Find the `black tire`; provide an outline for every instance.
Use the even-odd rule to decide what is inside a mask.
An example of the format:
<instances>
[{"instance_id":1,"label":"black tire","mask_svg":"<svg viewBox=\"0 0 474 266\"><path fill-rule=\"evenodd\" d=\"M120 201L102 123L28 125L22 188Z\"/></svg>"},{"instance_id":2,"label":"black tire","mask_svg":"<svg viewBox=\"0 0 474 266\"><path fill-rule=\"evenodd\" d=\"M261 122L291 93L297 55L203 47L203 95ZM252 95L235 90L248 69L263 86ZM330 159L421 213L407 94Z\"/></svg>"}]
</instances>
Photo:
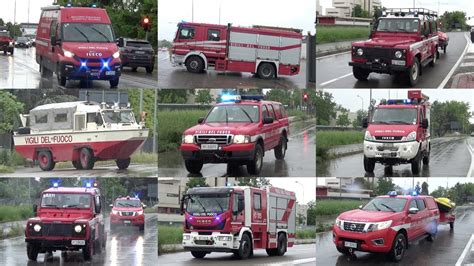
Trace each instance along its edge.
<instances>
[{"instance_id":1,"label":"black tire","mask_svg":"<svg viewBox=\"0 0 474 266\"><path fill-rule=\"evenodd\" d=\"M285 234L284 233L280 233L277 240L277 244L276 255L278 256L282 256L286 253L287 249L287 239Z\"/></svg>"},{"instance_id":2,"label":"black tire","mask_svg":"<svg viewBox=\"0 0 474 266\"><path fill-rule=\"evenodd\" d=\"M430 152L427 152L423 158L422 163L423 161L423 165L429 165L430 159Z\"/></svg>"},{"instance_id":3,"label":"black tire","mask_svg":"<svg viewBox=\"0 0 474 266\"><path fill-rule=\"evenodd\" d=\"M185 166L188 172L192 173L193 174L199 174L201 171L203 166L203 162L202 161L194 160L185 160Z\"/></svg>"},{"instance_id":4,"label":"black tire","mask_svg":"<svg viewBox=\"0 0 474 266\"><path fill-rule=\"evenodd\" d=\"M238 251L235 253L234 253L238 259L243 260L249 258L250 255L252 250L252 245L250 237L249 238L248 234L243 234L241 239Z\"/></svg>"},{"instance_id":5,"label":"black tire","mask_svg":"<svg viewBox=\"0 0 474 266\"><path fill-rule=\"evenodd\" d=\"M55 163L53 159L52 153L49 151L40 151L38 154L38 160L40 168L44 171L50 171L55 168Z\"/></svg>"},{"instance_id":6,"label":"black tire","mask_svg":"<svg viewBox=\"0 0 474 266\"><path fill-rule=\"evenodd\" d=\"M146 67L146 72L149 73L149 74L153 72L154 68L154 66L150 66L152 67Z\"/></svg>"},{"instance_id":7,"label":"black tire","mask_svg":"<svg viewBox=\"0 0 474 266\"><path fill-rule=\"evenodd\" d=\"M450 229L454 229L454 222L449 222L450 228Z\"/></svg>"},{"instance_id":8,"label":"black tire","mask_svg":"<svg viewBox=\"0 0 474 266\"><path fill-rule=\"evenodd\" d=\"M7 55L7 50L5 50L3 51L4 55Z\"/></svg>"},{"instance_id":9,"label":"black tire","mask_svg":"<svg viewBox=\"0 0 474 266\"><path fill-rule=\"evenodd\" d=\"M263 157L264 153L263 148L261 144L256 144L254 153L254 157L253 160L247 163L247 172L251 175L259 175L260 172L263 164Z\"/></svg>"},{"instance_id":10,"label":"black tire","mask_svg":"<svg viewBox=\"0 0 474 266\"><path fill-rule=\"evenodd\" d=\"M429 64L430 67L435 67L435 66L437 62L438 57L439 59L439 52L437 48L434 55L433 54L433 59Z\"/></svg>"},{"instance_id":11,"label":"black tire","mask_svg":"<svg viewBox=\"0 0 474 266\"><path fill-rule=\"evenodd\" d=\"M186 60L185 65L186 67L188 72L195 73L199 73L203 71L204 69L204 63L203 59L198 56L191 56Z\"/></svg>"},{"instance_id":12,"label":"black tire","mask_svg":"<svg viewBox=\"0 0 474 266\"><path fill-rule=\"evenodd\" d=\"M127 169L129 167L131 160L131 158L127 158L129 159L118 159L115 161L118 168L121 170Z\"/></svg>"},{"instance_id":13,"label":"black tire","mask_svg":"<svg viewBox=\"0 0 474 266\"><path fill-rule=\"evenodd\" d=\"M411 166L412 174L414 175L418 175L420 173L422 165L422 155L421 151L419 151L415 158L411 160Z\"/></svg>"},{"instance_id":14,"label":"black tire","mask_svg":"<svg viewBox=\"0 0 474 266\"><path fill-rule=\"evenodd\" d=\"M137 72L137 67L132 67L131 71L132 69L132 72Z\"/></svg>"},{"instance_id":15,"label":"black tire","mask_svg":"<svg viewBox=\"0 0 474 266\"><path fill-rule=\"evenodd\" d=\"M202 251L191 251L192 256L196 258L200 259L204 258L207 253Z\"/></svg>"},{"instance_id":16,"label":"black tire","mask_svg":"<svg viewBox=\"0 0 474 266\"><path fill-rule=\"evenodd\" d=\"M287 141L286 137L282 135L280 138L280 141L278 146L274 148L274 154L276 158L277 159L281 160L285 158L287 147Z\"/></svg>"},{"instance_id":17,"label":"black tire","mask_svg":"<svg viewBox=\"0 0 474 266\"><path fill-rule=\"evenodd\" d=\"M85 245L82 249L83 257L85 261L89 261L92 260L93 252L94 252L93 247L94 245L92 240L90 239L88 240L87 240Z\"/></svg>"},{"instance_id":18,"label":"black tire","mask_svg":"<svg viewBox=\"0 0 474 266\"><path fill-rule=\"evenodd\" d=\"M266 252L268 256L276 256L277 252L276 254L277 249L271 248L273 249L266 249Z\"/></svg>"},{"instance_id":19,"label":"black tire","mask_svg":"<svg viewBox=\"0 0 474 266\"><path fill-rule=\"evenodd\" d=\"M145 227L144 223L143 225L140 225L139 227L139 231L142 232L144 231Z\"/></svg>"},{"instance_id":20,"label":"black tire","mask_svg":"<svg viewBox=\"0 0 474 266\"><path fill-rule=\"evenodd\" d=\"M407 243L405 235L401 233L398 233L395 238L392 244L392 247L388 255L390 259L396 262L398 262L402 260L405 253L407 247Z\"/></svg>"},{"instance_id":21,"label":"black tire","mask_svg":"<svg viewBox=\"0 0 474 266\"><path fill-rule=\"evenodd\" d=\"M447 50L447 45L445 45L444 44L443 49L444 54L446 54Z\"/></svg>"},{"instance_id":22,"label":"black tire","mask_svg":"<svg viewBox=\"0 0 474 266\"><path fill-rule=\"evenodd\" d=\"M93 153L89 148L82 148L80 151L79 156L79 160L81 165L83 169L89 170L93 168L95 163Z\"/></svg>"},{"instance_id":23,"label":"black tire","mask_svg":"<svg viewBox=\"0 0 474 266\"><path fill-rule=\"evenodd\" d=\"M111 88L117 88L117 87L119 83L119 78L115 78L117 79L113 79L109 80L110 89Z\"/></svg>"},{"instance_id":24,"label":"black tire","mask_svg":"<svg viewBox=\"0 0 474 266\"><path fill-rule=\"evenodd\" d=\"M369 158L365 156L364 157L364 162L363 160L364 166L365 171L369 173L373 173L375 167L375 163L376 163L374 158Z\"/></svg>"},{"instance_id":25,"label":"black tire","mask_svg":"<svg viewBox=\"0 0 474 266\"><path fill-rule=\"evenodd\" d=\"M57 73L57 77L58 83L59 85L64 87L66 84L66 77L64 76L62 76L60 72Z\"/></svg>"},{"instance_id":26,"label":"black tire","mask_svg":"<svg viewBox=\"0 0 474 266\"><path fill-rule=\"evenodd\" d=\"M368 77L370 74L370 72L366 70L362 69L358 67L353 66L353 76L358 80L363 81L367 81Z\"/></svg>"},{"instance_id":27,"label":"black tire","mask_svg":"<svg viewBox=\"0 0 474 266\"><path fill-rule=\"evenodd\" d=\"M76 161L72 161L73 166L78 170L82 170L83 168L79 160L74 160Z\"/></svg>"},{"instance_id":28,"label":"black tire","mask_svg":"<svg viewBox=\"0 0 474 266\"><path fill-rule=\"evenodd\" d=\"M408 72L407 72L409 84L413 87L416 85L419 79L421 72L421 68L420 63L417 57L416 57L413 59L413 63Z\"/></svg>"},{"instance_id":29,"label":"black tire","mask_svg":"<svg viewBox=\"0 0 474 266\"><path fill-rule=\"evenodd\" d=\"M36 261L39 251L39 247L36 245L29 243L27 243L27 253L28 259L32 261Z\"/></svg>"},{"instance_id":30,"label":"black tire","mask_svg":"<svg viewBox=\"0 0 474 266\"><path fill-rule=\"evenodd\" d=\"M233 175L237 172L238 172L239 168L240 165L236 163L229 162L228 164L227 162L227 167L226 171L228 176L232 176Z\"/></svg>"},{"instance_id":31,"label":"black tire","mask_svg":"<svg viewBox=\"0 0 474 266\"><path fill-rule=\"evenodd\" d=\"M12 48L10 52L10 53L13 57L14 53L14 48Z\"/></svg>"},{"instance_id":32,"label":"black tire","mask_svg":"<svg viewBox=\"0 0 474 266\"><path fill-rule=\"evenodd\" d=\"M341 253L342 254L349 256L350 254L349 250L345 248L343 248L336 246L337 251Z\"/></svg>"},{"instance_id":33,"label":"black tire","mask_svg":"<svg viewBox=\"0 0 474 266\"><path fill-rule=\"evenodd\" d=\"M276 77L276 72L275 68L273 64L264 62L260 64L257 70L257 76L263 79L272 79Z\"/></svg>"}]
</instances>

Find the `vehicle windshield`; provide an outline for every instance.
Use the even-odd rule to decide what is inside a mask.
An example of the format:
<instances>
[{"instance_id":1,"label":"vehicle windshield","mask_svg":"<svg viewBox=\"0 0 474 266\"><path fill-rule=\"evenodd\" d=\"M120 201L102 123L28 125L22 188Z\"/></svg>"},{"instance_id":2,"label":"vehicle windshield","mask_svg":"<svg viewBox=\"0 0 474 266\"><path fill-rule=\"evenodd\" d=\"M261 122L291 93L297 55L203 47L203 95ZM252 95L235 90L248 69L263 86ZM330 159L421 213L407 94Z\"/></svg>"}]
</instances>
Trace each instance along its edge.
<instances>
[{"instance_id":1,"label":"vehicle windshield","mask_svg":"<svg viewBox=\"0 0 474 266\"><path fill-rule=\"evenodd\" d=\"M91 199L91 195L87 194L69 193L44 193L41 200L41 207L44 208L83 208L87 209L91 207L92 202Z\"/></svg>"},{"instance_id":2,"label":"vehicle windshield","mask_svg":"<svg viewBox=\"0 0 474 266\"><path fill-rule=\"evenodd\" d=\"M126 46L131 47L136 47L147 48L151 48L151 44L147 42L130 41L129 40L126 44Z\"/></svg>"},{"instance_id":3,"label":"vehicle windshield","mask_svg":"<svg viewBox=\"0 0 474 266\"><path fill-rule=\"evenodd\" d=\"M114 111L116 110L107 110L102 112L105 124L106 123L134 123L135 119L132 111L128 110Z\"/></svg>"},{"instance_id":4,"label":"vehicle windshield","mask_svg":"<svg viewBox=\"0 0 474 266\"><path fill-rule=\"evenodd\" d=\"M379 108L374 111L371 123L376 124L393 124L414 125L417 123L417 109L413 108Z\"/></svg>"},{"instance_id":5,"label":"vehicle windshield","mask_svg":"<svg viewBox=\"0 0 474 266\"><path fill-rule=\"evenodd\" d=\"M65 23L62 27L62 41L71 42L104 42L108 43L115 42L113 32L111 26L108 24L79 23L78 23Z\"/></svg>"},{"instance_id":6,"label":"vehicle windshield","mask_svg":"<svg viewBox=\"0 0 474 266\"><path fill-rule=\"evenodd\" d=\"M0 31L0 37L9 37L9 32L8 32L2 31L4 32Z\"/></svg>"},{"instance_id":7,"label":"vehicle windshield","mask_svg":"<svg viewBox=\"0 0 474 266\"><path fill-rule=\"evenodd\" d=\"M256 105L223 105L219 106L215 106L210 112L207 117L205 121L207 123L225 123L248 122L255 123L259 122L259 107Z\"/></svg>"},{"instance_id":8,"label":"vehicle windshield","mask_svg":"<svg viewBox=\"0 0 474 266\"><path fill-rule=\"evenodd\" d=\"M414 33L418 32L419 24L419 19L413 18L412 19L408 18L382 18L378 20L377 31L380 32L405 32Z\"/></svg>"},{"instance_id":9,"label":"vehicle windshield","mask_svg":"<svg viewBox=\"0 0 474 266\"><path fill-rule=\"evenodd\" d=\"M142 207L141 202L138 200L133 200L129 199L131 200L116 200L114 204L114 207Z\"/></svg>"},{"instance_id":10,"label":"vehicle windshield","mask_svg":"<svg viewBox=\"0 0 474 266\"><path fill-rule=\"evenodd\" d=\"M399 198L383 197L379 197L372 200L363 207L362 210L374 211L393 212L401 212L404 208L405 205L407 201L407 199Z\"/></svg>"},{"instance_id":11,"label":"vehicle windshield","mask_svg":"<svg viewBox=\"0 0 474 266\"><path fill-rule=\"evenodd\" d=\"M186 211L192 215L197 216L212 216L220 214L228 210L229 204L229 194L199 194L197 195L189 195L186 206Z\"/></svg>"}]
</instances>

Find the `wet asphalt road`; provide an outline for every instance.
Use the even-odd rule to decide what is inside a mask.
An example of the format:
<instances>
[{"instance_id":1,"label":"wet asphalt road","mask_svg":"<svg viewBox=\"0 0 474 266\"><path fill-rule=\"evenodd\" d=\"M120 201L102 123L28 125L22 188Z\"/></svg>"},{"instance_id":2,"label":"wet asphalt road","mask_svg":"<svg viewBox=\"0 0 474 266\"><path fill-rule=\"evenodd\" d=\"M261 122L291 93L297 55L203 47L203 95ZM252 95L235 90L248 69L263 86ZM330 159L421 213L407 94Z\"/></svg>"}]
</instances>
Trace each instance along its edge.
<instances>
[{"instance_id":1,"label":"wet asphalt road","mask_svg":"<svg viewBox=\"0 0 474 266\"><path fill-rule=\"evenodd\" d=\"M301 245L296 245L288 249L284 256L273 256L271 257L267 255L265 249L259 249L254 251L254 256L251 258L243 261L233 258L232 253L214 253L208 254L202 259L195 259L190 252L181 252L158 256L158 265L239 265L243 266L252 265L297 265L314 266L316 263L315 248L315 244L303 244Z\"/></svg>"},{"instance_id":2,"label":"wet asphalt road","mask_svg":"<svg viewBox=\"0 0 474 266\"><path fill-rule=\"evenodd\" d=\"M299 74L294 76L280 76L275 80L266 80L258 78L250 73L230 72L217 72L213 70L209 70L203 73L196 74L187 72L186 68L181 66L173 67L169 58L169 52L160 51L158 54L158 64L159 68L158 75L158 84L159 88L246 88L306 88L306 61L301 59Z\"/></svg>"},{"instance_id":3,"label":"wet asphalt road","mask_svg":"<svg viewBox=\"0 0 474 266\"><path fill-rule=\"evenodd\" d=\"M47 256L45 259L45 254L39 254L37 262L29 261L26 254L26 244L23 236L4 240L0 240L0 265L27 265L31 266L36 265L109 265L113 266L124 265L155 265L157 256L157 214L145 214L145 228L144 233L140 233L138 228L130 227L123 227L112 233L108 230L107 242L105 252L94 255L91 262L84 262L81 251L68 252L64 253L58 251L53 253L53 257ZM110 228L107 221L106 228Z\"/></svg>"},{"instance_id":4,"label":"wet asphalt road","mask_svg":"<svg viewBox=\"0 0 474 266\"><path fill-rule=\"evenodd\" d=\"M318 234L316 240L316 249L317 265L331 266L332 265L406 265L429 266L434 265L438 266L455 265L474 231L474 206L459 206L456 211L456 219L454 228L451 232L449 225L439 225L437 235L433 242L429 242L424 239L410 245L401 263L394 263L385 258L385 254L376 254L360 252L356 252L357 259L348 259L348 257L339 253L336 249L332 241L332 232L327 232L322 234Z\"/></svg>"},{"instance_id":5,"label":"wet asphalt road","mask_svg":"<svg viewBox=\"0 0 474 266\"><path fill-rule=\"evenodd\" d=\"M0 73L3 73L0 77L0 88L4 89L7 88L21 89L26 88L51 88L59 87L55 74L52 80L42 79L39 72L39 66L35 59L35 47L29 48L15 48L14 56L0 54ZM119 83L118 88L157 88L157 73L156 69L152 74L148 74L143 68L138 68L137 72L132 72L131 69L126 67L123 71ZM87 88L87 84L81 84L80 81L75 80L73 81L67 81L66 86L60 88ZM108 89L110 86L108 81L92 81L92 88L97 89Z\"/></svg>"},{"instance_id":6,"label":"wet asphalt road","mask_svg":"<svg viewBox=\"0 0 474 266\"><path fill-rule=\"evenodd\" d=\"M428 167L423 166L420 176L425 177L464 177L468 175L472 164L470 147L468 145L474 146L474 138L470 137L445 137L441 138L432 139L432 150L430 156L430 163ZM377 163L373 175L366 173L363 167L363 153L356 154L342 157L332 160L318 163L317 168L317 176L322 177L374 177L410 177L414 176L411 171L411 164L404 164L392 167L392 171L381 164Z\"/></svg>"},{"instance_id":7,"label":"wet asphalt road","mask_svg":"<svg viewBox=\"0 0 474 266\"><path fill-rule=\"evenodd\" d=\"M268 177L314 177L316 171L315 166L315 120L308 120L304 122L295 122L290 125L290 135L287 152L284 160L276 160L274 154L273 150L267 151L264 157L262 169L259 176ZM158 160L158 177L189 177L194 176L187 172L180 151L167 152L160 153ZM202 176L207 177L219 177L227 176L240 177L249 176L245 166L240 166L235 172L227 173L227 164L205 164L201 172Z\"/></svg>"},{"instance_id":8,"label":"wet asphalt road","mask_svg":"<svg viewBox=\"0 0 474 266\"><path fill-rule=\"evenodd\" d=\"M14 173L0 174L0 177L74 177L118 177L116 178L125 177L157 177L158 172L158 168L157 164L130 164L129 168L125 170L120 170L114 163L106 166L98 165L91 170L78 170L71 166L67 168L59 169L54 169L51 171L42 171L38 166L26 168L26 167L17 168Z\"/></svg>"},{"instance_id":9,"label":"wet asphalt road","mask_svg":"<svg viewBox=\"0 0 474 266\"><path fill-rule=\"evenodd\" d=\"M397 80L395 76L391 76L387 74L383 74L371 73L369 77L368 81L358 81L352 74L352 68L347 64L351 59L350 52L321 58L316 60L316 84L317 88L407 88L411 86L405 81ZM440 57L434 69L428 66L423 69L423 73L418 82L417 87L422 88L438 88L445 78L462 55L466 45L465 32L448 32L450 39L446 55L440 49Z\"/></svg>"}]
</instances>

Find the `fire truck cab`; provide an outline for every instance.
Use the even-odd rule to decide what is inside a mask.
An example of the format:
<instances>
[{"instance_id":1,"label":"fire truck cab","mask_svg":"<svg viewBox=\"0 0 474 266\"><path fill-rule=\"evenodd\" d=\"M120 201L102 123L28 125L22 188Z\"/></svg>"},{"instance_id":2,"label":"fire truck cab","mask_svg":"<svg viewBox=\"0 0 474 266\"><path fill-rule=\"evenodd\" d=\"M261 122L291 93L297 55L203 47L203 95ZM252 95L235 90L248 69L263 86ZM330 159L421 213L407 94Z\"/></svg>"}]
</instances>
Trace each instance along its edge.
<instances>
[{"instance_id":1,"label":"fire truck cab","mask_svg":"<svg viewBox=\"0 0 474 266\"><path fill-rule=\"evenodd\" d=\"M437 12L421 8L394 8L392 9L387 9L383 14L374 24L369 40L356 42L352 43L352 59L349 65L353 67L353 74L355 78L362 81L366 81L371 72L386 74L391 74L404 75L412 87L416 85L423 72L423 67L428 65L434 67L439 57L438 46L439 48L439 38L437 34Z\"/></svg>"},{"instance_id":2,"label":"fire truck cab","mask_svg":"<svg viewBox=\"0 0 474 266\"><path fill-rule=\"evenodd\" d=\"M178 29L173 43L171 60L174 65L184 65L190 73L199 73L212 67L217 71L227 71L256 73L258 77L265 79L277 78L278 75L298 75L300 68L301 49L302 37L301 30L297 29L264 26L242 27L237 27L230 25L221 25L183 22L178 24Z\"/></svg>"},{"instance_id":3,"label":"fire truck cab","mask_svg":"<svg viewBox=\"0 0 474 266\"><path fill-rule=\"evenodd\" d=\"M429 165L431 147L430 140L430 107L429 98L418 90L410 90L408 93L408 99L382 100L380 104L374 108L372 116L363 120L363 127L366 128L364 143L364 168L366 172L373 173L376 162L390 166L409 163L413 174L418 175L421 170L421 164Z\"/></svg>"},{"instance_id":4,"label":"fire truck cab","mask_svg":"<svg viewBox=\"0 0 474 266\"><path fill-rule=\"evenodd\" d=\"M233 187L197 187L189 189L182 198L181 205L181 212L185 215L183 239L182 243L185 250L190 251L195 258L201 258L212 252L231 252L240 259L246 259L253 255L253 250L262 248L266 249L267 254L271 256L283 256L288 247L292 247L295 241L296 219L296 200L294 192L272 187L258 188L243 186L235 186Z\"/></svg>"},{"instance_id":5,"label":"fire truck cab","mask_svg":"<svg viewBox=\"0 0 474 266\"><path fill-rule=\"evenodd\" d=\"M91 260L94 253L101 253L102 249L105 249L107 236L105 231L104 220L102 213L103 199L98 188L93 187L89 181L83 188L77 187L60 187L58 182L54 182L53 187L43 191L38 205L34 205L34 209L35 217L28 219L25 231L25 240L27 244L27 255L30 260L36 261L38 253L42 253L51 252L59 250L64 251L73 251L82 250L84 260Z\"/></svg>"},{"instance_id":6,"label":"fire truck cab","mask_svg":"<svg viewBox=\"0 0 474 266\"><path fill-rule=\"evenodd\" d=\"M270 101L263 101L263 96L222 95L222 102L214 106L204 118L199 119L198 124L184 131L182 137L181 152L184 159L186 168L190 173L199 174L204 163L228 163L228 172L240 165L246 165L248 173L252 175L258 175L262 167L265 151L273 149L276 159L284 159L286 152L289 133L289 125L287 112L281 103Z\"/></svg>"},{"instance_id":7,"label":"fire truck cab","mask_svg":"<svg viewBox=\"0 0 474 266\"><path fill-rule=\"evenodd\" d=\"M128 197L121 197L116 199L113 204L110 205L112 208L110 216L110 224L111 230L115 229L118 226L134 226L138 227L140 231L144 231L145 224L144 209L145 205L141 202L139 198L126 196Z\"/></svg>"}]
</instances>

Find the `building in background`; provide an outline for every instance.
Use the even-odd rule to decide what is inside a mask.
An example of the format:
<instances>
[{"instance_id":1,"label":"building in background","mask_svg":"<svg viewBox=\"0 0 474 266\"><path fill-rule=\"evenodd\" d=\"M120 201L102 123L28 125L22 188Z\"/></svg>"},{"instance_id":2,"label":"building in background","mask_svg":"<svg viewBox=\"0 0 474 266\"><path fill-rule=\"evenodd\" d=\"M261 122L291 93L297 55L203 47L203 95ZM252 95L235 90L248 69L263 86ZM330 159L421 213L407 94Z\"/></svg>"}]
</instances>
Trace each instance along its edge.
<instances>
[{"instance_id":1,"label":"building in background","mask_svg":"<svg viewBox=\"0 0 474 266\"><path fill-rule=\"evenodd\" d=\"M297 225L307 225L307 217L308 205L304 204L299 204L299 202L296 206L296 217ZM301 221L300 219L301 216Z\"/></svg>"},{"instance_id":2,"label":"building in background","mask_svg":"<svg viewBox=\"0 0 474 266\"><path fill-rule=\"evenodd\" d=\"M325 15L329 16L342 17L351 17L352 11L356 5L360 5L363 10L368 11L371 15L376 7L381 8L381 0L332 0L332 8L327 8Z\"/></svg>"},{"instance_id":3,"label":"building in background","mask_svg":"<svg viewBox=\"0 0 474 266\"><path fill-rule=\"evenodd\" d=\"M35 39L38 26L38 23L22 23L20 24L20 28L23 37L27 37L31 39Z\"/></svg>"},{"instance_id":4,"label":"building in background","mask_svg":"<svg viewBox=\"0 0 474 266\"><path fill-rule=\"evenodd\" d=\"M316 0L316 14L317 16L320 15L324 14L322 12L322 6L320 4L320 0Z\"/></svg>"},{"instance_id":5,"label":"building in background","mask_svg":"<svg viewBox=\"0 0 474 266\"><path fill-rule=\"evenodd\" d=\"M373 191L359 187L360 186L354 183L355 178L348 177L346 178L325 178L325 185L317 186L316 191L316 195L318 199L329 198L348 198L352 199L356 198L357 199L370 198L370 196Z\"/></svg>"}]
</instances>

